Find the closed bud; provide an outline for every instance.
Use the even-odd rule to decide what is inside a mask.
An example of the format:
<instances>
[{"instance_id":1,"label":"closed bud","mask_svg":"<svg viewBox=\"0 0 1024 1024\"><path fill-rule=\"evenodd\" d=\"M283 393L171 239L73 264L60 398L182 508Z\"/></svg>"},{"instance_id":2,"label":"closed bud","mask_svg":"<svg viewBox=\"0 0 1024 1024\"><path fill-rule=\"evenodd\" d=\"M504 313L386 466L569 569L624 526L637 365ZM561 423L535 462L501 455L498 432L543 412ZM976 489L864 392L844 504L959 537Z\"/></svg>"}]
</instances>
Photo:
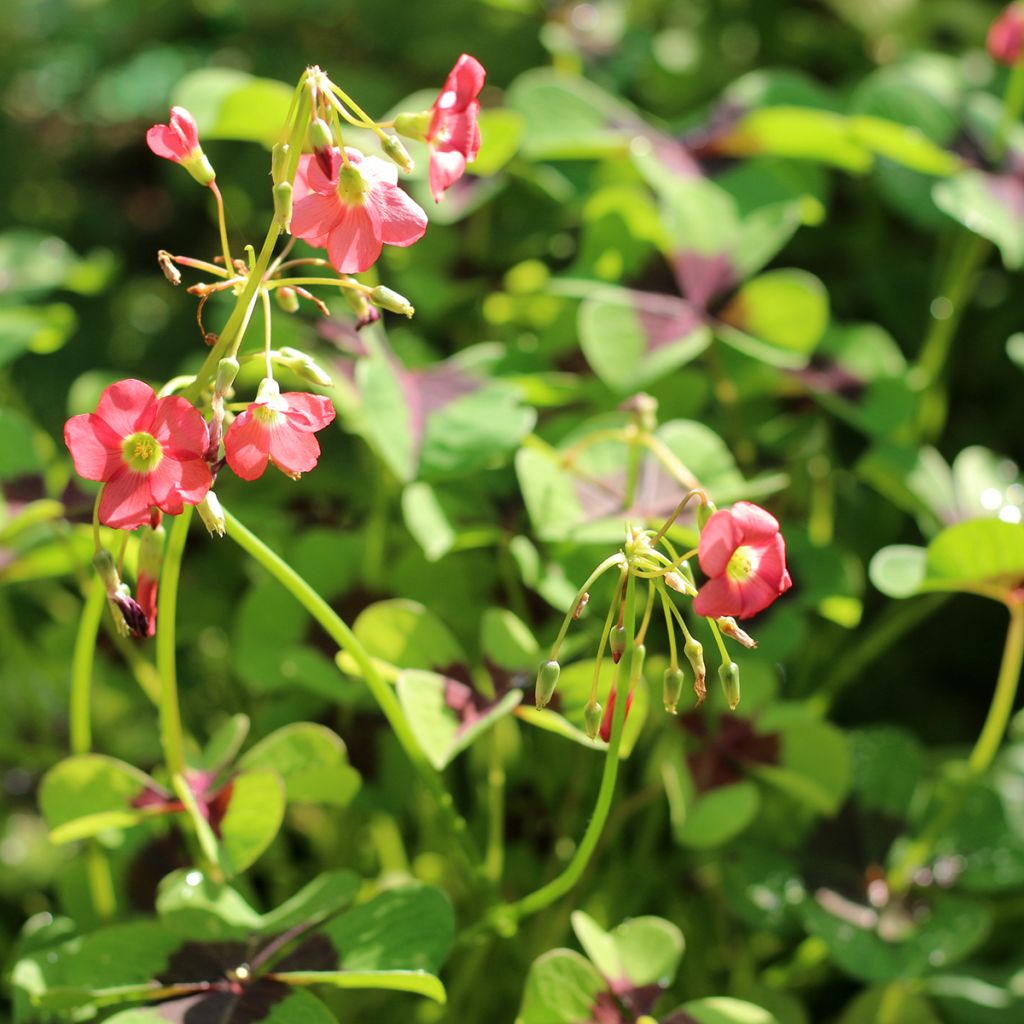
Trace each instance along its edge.
<instances>
[{"instance_id":1,"label":"closed bud","mask_svg":"<svg viewBox=\"0 0 1024 1024\"><path fill-rule=\"evenodd\" d=\"M610 649L613 662L617 664L620 660L626 648L627 635L624 626L618 625L611 630L609 641Z\"/></svg>"},{"instance_id":2,"label":"closed bud","mask_svg":"<svg viewBox=\"0 0 1024 1024\"><path fill-rule=\"evenodd\" d=\"M315 151L319 150L330 149L334 142L330 127L322 118L315 118L310 123L308 129L308 139L310 147Z\"/></svg>"},{"instance_id":3,"label":"closed bud","mask_svg":"<svg viewBox=\"0 0 1024 1024\"><path fill-rule=\"evenodd\" d=\"M664 577L664 581L668 587L684 595L692 595L695 589L679 572L673 571L668 571Z\"/></svg>"},{"instance_id":4,"label":"closed bud","mask_svg":"<svg viewBox=\"0 0 1024 1024\"><path fill-rule=\"evenodd\" d=\"M281 182L273 187L273 199L275 216L281 223L285 230L289 230L291 225L293 192L292 185L287 182Z\"/></svg>"},{"instance_id":5,"label":"closed bud","mask_svg":"<svg viewBox=\"0 0 1024 1024\"><path fill-rule=\"evenodd\" d=\"M377 286L370 292L370 299L376 306L404 315L410 319L416 311L407 298L384 286Z\"/></svg>"},{"instance_id":6,"label":"closed bud","mask_svg":"<svg viewBox=\"0 0 1024 1024\"><path fill-rule=\"evenodd\" d=\"M632 662L630 668L630 682L631 688L635 686L639 680L643 671L646 654L646 648L644 644L639 643L634 646Z\"/></svg>"},{"instance_id":7,"label":"closed bud","mask_svg":"<svg viewBox=\"0 0 1024 1024\"><path fill-rule=\"evenodd\" d=\"M560 664L555 660L548 660L541 665L538 671L535 689L535 704L538 709L542 709L547 706L555 693L560 673Z\"/></svg>"},{"instance_id":8,"label":"closed bud","mask_svg":"<svg viewBox=\"0 0 1024 1024\"><path fill-rule=\"evenodd\" d=\"M197 506L199 515L210 536L223 537L226 531L226 522L223 510L219 499L213 491L208 491L202 502Z\"/></svg>"},{"instance_id":9,"label":"closed bud","mask_svg":"<svg viewBox=\"0 0 1024 1024\"><path fill-rule=\"evenodd\" d=\"M382 148L386 155L405 172L411 172L414 167L414 162L399 138L395 136L387 135L381 141Z\"/></svg>"},{"instance_id":10,"label":"closed bud","mask_svg":"<svg viewBox=\"0 0 1024 1024\"><path fill-rule=\"evenodd\" d=\"M614 721L615 710L617 698L617 690L614 685L609 694L608 703L600 724L599 733L601 740L606 743L610 742ZM634 692L630 690L627 697L624 719L628 717L633 702Z\"/></svg>"},{"instance_id":11,"label":"closed bud","mask_svg":"<svg viewBox=\"0 0 1024 1024\"><path fill-rule=\"evenodd\" d=\"M748 649L755 649L758 645L756 641L737 624L735 618L731 617L721 617L716 620L720 630L723 635L738 642L744 647Z\"/></svg>"},{"instance_id":12,"label":"closed bud","mask_svg":"<svg viewBox=\"0 0 1024 1024\"><path fill-rule=\"evenodd\" d=\"M289 347L282 347L278 352L293 371L306 380L321 387L329 388L334 386L331 377L309 356L299 350Z\"/></svg>"},{"instance_id":13,"label":"closed bud","mask_svg":"<svg viewBox=\"0 0 1024 1024\"><path fill-rule=\"evenodd\" d=\"M114 594L108 595L117 628L119 632L123 635L139 638L147 636L149 632L149 620L140 604L132 598L129 588L123 582Z\"/></svg>"},{"instance_id":14,"label":"closed bud","mask_svg":"<svg viewBox=\"0 0 1024 1024\"><path fill-rule=\"evenodd\" d=\"M207 186L214 182L216 175L211 163L201 149L197 149L187 158L180 161L181 164L196 181L202 185Z\"/></svg>"},{"instance_id":15,"label":"closed bud","mask_svg":"<svg viewBox=\"0 0 1024 1024\"><path fill-rule=\"evenodd\" d=\"M666 713L677 714L677 708L685 682L685 675L679 666L666 668L663 679L663 702Z\"/></svg>"},{"instance_id":16,"label":"closed bud","mask_svg":"<svg viewBox=\"0 0 1024 1024\"><path fill-rule=\"evenodd\" d=\"M428 133L433 113L429 110L418 112L402 112L394 119L395 130L402 136L424 142Z\"/></svg>"},{"instance_id":17,"label":"closed bud","mask_svg":"<svg viewBox=\"0 0 1024 1024\"><path fill-rule=\"evenodd\" d=\"M236 378L240 368L238 360L232 357L225 357L219 361L215 381L215 394L222 396L229 392Z\"/></svg>"},{"instance_id":18,"label":"closed bud","mask_svg":"<svg viewBox=\"0 0 1024 1024\"><path fill-rule=\"evenodd\" d=\"M719 669L719 676L726 701L731 710L735 710L740 700L739 666L734 662L728 662L721 665Z\"/></svg>"},{"instance_id":19,"label":"closed bud","mask_svg":"<svg viewBox=\"0 0 1024 1024\"><path fill-rule=\"evenodd\" d=\"M117 591L121 584L120 578L113 555L104 548L96 552L93 559L93 564L96 571L103 583L108 595L112 597Z\"/></svg>"},{"instance_id":20,"label":"closed bud","mask_svg":"<svg viewBox=\"0 0 1024 1024\"><path fill-rule=\"evenodd\" d=\"M299 300L297 292L293 287L288 286L285 286L274 289L275 300L279 308L286 313L294 313L298 311L299 307Z\"/></svg>"},{"instance_id":21,"label":"closed bud","mask_svg":"<svg viewBox=\"0 0 1024 1024\"><path fill-rule=\"evenodd\" d=\"M155 579L159 577L162 566L164 549L165 531L159 524L156 528L150 527L143 529L140 539L137 564L137 572L139 577L146 576Z\"/></svg>"},{"instance_id":22,"label":"closed bud","mask_svg":"<svg viewBox=\"0 0 1024 1024\"><path fill-rule=\"evenodd\" d=\"M708 500L698 504L697 515L697 522L699 530L703 530L708 521L717 510L716 506L712 501Z\"/></svg>"},{"instance_id":23,"label":"closed bud","mask_svg":"<svg viewBox=\"0 0 1024 1024\"><path fill-rule=\"evenodd\" d=\"M697 641L691 637L684 645L684 653L694 672L694 691L698 705L704 702L706 694L706 671L703 653L703 646Z\"/></svg>"},{"instance_id":24,"label":"closed bud","mask_svg":"<svg viewBox=\"0 0 1024 1024\"><path fill-rule=\"evenodd\" d=\"M602 723L603 710L601 704L595 701L589 701L584 710L585 731L587 735L591 740L596 739ZM614 690L612 690L612 696L614 697Z\"/></svg>"},{"instance_id":25,"label":"closed bud","mask_svg":"<svg viewBox=\"0 0 1024 1024\"><path fill-rule=\"evenodd\" d=\"M290 146L285 143L278 143L273 146L271 155L272 159L271 166L271 173L273 184L277 185L286 180L290 153Z\"/></svg>"}]
</instances>

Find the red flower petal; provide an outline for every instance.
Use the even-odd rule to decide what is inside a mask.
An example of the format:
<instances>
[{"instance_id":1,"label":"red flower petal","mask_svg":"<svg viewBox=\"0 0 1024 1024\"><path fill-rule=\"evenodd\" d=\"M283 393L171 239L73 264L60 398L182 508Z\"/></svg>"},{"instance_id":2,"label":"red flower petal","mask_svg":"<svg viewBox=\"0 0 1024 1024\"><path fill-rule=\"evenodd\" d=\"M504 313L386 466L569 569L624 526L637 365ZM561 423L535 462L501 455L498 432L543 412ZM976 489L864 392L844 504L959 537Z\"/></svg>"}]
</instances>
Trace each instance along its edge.
<instances>
[{"instance_id":1,"label":"red flower petal","mask_svg":"<svg viewBox=\"0 0 1024 1024\"><path fill-rule=\"evenodd\" d=\"M314 239L324 238L345 216L346 210L336 193L329 196L314 192L294 203L290 230L292 235L306 240L315 245Z\"/></svg>"},{"instance_id":2,"label":"red flower petal","mask_svg":"<svg viewBox=\"0 0 1024 1024\"><path fill-rule=\"evenodd\" d=\"M256 404L252 404L235 419L229 428L224 441L225 453L228 464L235 474L245 480L254 480L261 476L265 470L269 459L269 430L252 415Z\"/></svg>"},{"instance_id":3,"label":"red flower petal","mask_svg":"<svg viewBox=\"0 0 1024 1024\"><path fill-rule=\"evenodd\" d=\"M117 435L123 439L138 431L150 431L156 411L157 400L152 388L143 382L135 379L127 379L112 384L103 391L97 406L96 413Z\"/></svg>"},{"instance_id":4,"label":"red flower petal","mask_svg":"<svg viewBox=\"0 0 1024 1024\"><path fill-rule=\"evenodd\" d=\"M696 614L715 618L725 616L742 617L744 606L743 594L739 583L724 575L719 575L706 582L700 589L694 600L693 609Z\"/></svg>"},{"instance_id":5,"label":"red flower petal","mask_svg":"<svg viewBox=\"0 0 1024 1024\"><path fill-rule=\"evenodd\" d=\"M121 450L121 438L101 419L95 414L82 414L70 418L66 423L64 429L65 442L72 456L76 472L85 479L107 481L124 465Z\"/></svg>"},{"instance_id":6,"label":"red flower petal","mask_svg":"<svg viewBox=\"0 0 1024 1024\"><path fill-rule=\"evenodd\" d=\"M317 394L292 392L282 394L281 398L286 402L288 407L285 414L289 422L294 429L307 432L317 431L329 425L335 418L335 410L329 398Z\"/></svg>"},{"instance_id":7,"label":"red flower petal","mask_svg":"<svg viewBox=\"0 0 1024 1024\"><path fill-rule=\"evenodd\" d=\"M171 515L180 514L184 504L195 505L202 501L213 482L210 468L204 459L197 458L181 461L166 455L150 475L150 486L153 502L163 511Z\"/></svg>"},{"instance_id":8,"label":"red flower petal","mask_svg":"<svg viewBox=\"0 0 1024 1024\"><path fill-rule=\"evenodd\" d=\"M271 427L269 434L269 445L270 457L278 468L292 475L307 472L315 467L320 454L320 446L313 434L294 429L285 418Z\"/></svg>"},{"instance_id":9,"label":"red flower petal","mask_svg":"<svg viewBox=\"0 0 1024 1024\"><path fill-rule=\"evenodd\" d=\"M458 151L436 151L432 150L430 155L429 172L429 181L431 193L436 202L440 202L445 191L464 174L466 166L466 157Z\"/></svg>"},{"instance_id":10,"label":"red flower petal","mask_svg":"<svg viewBox=\"0 0 1024 1024\"><path fill-rule=\"evenodd\" d=\"M424 210L401 189L392 185L382 185L368 195L368 205L372 205L376 211L379 219L381 240L385 243L401 247L407 247L417 241L425 233L428 221Z\"/></svg>"},{"instance_id":11,"label":"red flower petal","mask_svg":"<svg viewBox=\"0 0 1024 1024\"><path fill-rule=\"evenodd\" d=\"M779 533L779 523L773 516L764 509L751 503L742 501L734 504L728 512L741 529L741 543L755 545L766 542Z\"/></svg>"},{"instance_id":12,"label":"red flower petal","mask_svg":"<svg viewBox=\"0 0 1024 1024\"><path fill-rule=\"evenodd\" d=\"M379 217L371 203L358 207L342 207L343 216L330 232L327 246L328 256L333 266L341 273L356 273L368 269L379 257L382 245Z\"/></svg>"},{"instance_id":13,"label":"red flower petal","mask_svg":"<svg viewBox=\"0 0 1024 1024\"><path fill-rule=\"evenodd\" d=\"M166 449L166 454L177 459L202 458L209 444L209 435L207 423L195 407L181 396L170 396L158 400L156 412L151 429L153 435Z\"/></svg>"},{"instance_id":14,"label":"red flower petal","mask_svg":"<svg viewBox=\"0 0 1024 1024\"><path fill-rule=\"evenodd\" d=\"M711 577L716 577L725 573L728 563L736 549L741 544L741 529L729 510L719 510L712 515L701 531L698 556L702 572Z\"/></svg>"},{"instance_id":15,"label":"red flower petal","mask_svg":"<svg viewBox=\"0 0 1024 1024\"><path fill-rule=\"evenodd\" d=\"M150 510L153 502L148 475L131 472L127 467L122 466L104 486L99 507L99 518L101 523L116 529L131 530L148 523L150 519Z\"/></svg>"}]
</instances>

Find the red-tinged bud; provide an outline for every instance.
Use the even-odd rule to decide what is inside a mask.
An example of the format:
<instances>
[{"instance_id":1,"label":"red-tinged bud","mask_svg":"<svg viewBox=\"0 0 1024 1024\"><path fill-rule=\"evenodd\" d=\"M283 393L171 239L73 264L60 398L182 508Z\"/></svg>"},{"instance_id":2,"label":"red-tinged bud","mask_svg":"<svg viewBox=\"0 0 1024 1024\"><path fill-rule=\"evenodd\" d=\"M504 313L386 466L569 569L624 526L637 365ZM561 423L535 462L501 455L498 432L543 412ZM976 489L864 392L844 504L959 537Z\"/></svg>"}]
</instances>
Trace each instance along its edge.
<instances>
[{"instance_id":1,"label":"red-tinged bud","mask_svg":"<svg viewBox=\"0 0 1024 1024\"><path fill-rule=\"evenodd\" d=\"M225 357L219 361L215 381L214 391L219 396L224 396L230 391L239 371L240 367L238 360L232 357Z\"/></svg>"},{"instance_id":2,"label":"red-tinged bud","mask_svg":"<svg viewBox=\"0 0 1024 1024\"><path fill-rule=\"evenodd\" d=\"M721 617L716 620L720 630L723 635L738 642L744 647L748 649L756 649L758 645L756 641L738 625L735 619L731 617Z\"/></svg>"},{"instance_id":3,"label":"red-tinged bud","mask_svg":"<svg viewBox=\"0 0 1024 1024\"><path fill-rule=\"evenodd\" d=\"M584 592L580 597L573 612L573 620L579 620L590 599L589 592Z\"/></svg>"},{"instance_id":4,"label":"red-tinged bud","mask_svg":"<svg viewBox=\"0 0 1024 1024\"><path fill-rule=\"evenodd\" d=\"M290 153L290 146L285 143L278 143L273 146L271 156L272 156L271 171L272 181L274 185L279 184L286 180Z\"/></svg>"},{"instance_id":5,"label":"red-tinged bud","mask_svg":"<svg viewBox=\"0 0 1024 1024\"><path fill-rule=\"evenodd\" d=\"M178 286L181 281L181 274L174 262L171 254L164 250L158 250L158 263L162 272L167 280L174 286Z\"/></svg>"},{"instance_id":6,"label":"red-tinged bud","mask_svg":"<svg viewBox=\"0 0 1024 1024\"><path fill-rule=\"evenodd\" d=\"M702 704L706 695L706 669L703 654L703 646L697 641L691 637L684 645L684 653L694 672L694 691L698 705Z\"/></svg>"},{"instance_id":7,"label":"red-tinged bud","mask_svg":"<svg viewBox=\"0 0 1024 1024\"><path fill-rule=\"evenodd\" d=\"M990 27L987 38L987 50L992 59L1007 66L1012 66L1019 61L1024 50L1024 6L1017 3L1011 3L1003 11Z\"/></svg>"},{"instance_id":8,"label":"red-tinged bud","mask_svg":"<svg viewBox=\"0 0 1024 1024\"><path fill-rule=\"evenodd\" d=\"M384 152L400 169L407 173L411 172L414 168L414 162L399 138L387 134L381 141L381 145Z\"/></svg>"},{"instance_id":9,"label":"red-tinged bud","mask_svg":"<svg viewBox=\"0 0 1024 1024\"><path fill-rule=\"evenodd\" d=\"M611 630L609 641L612 659L614 663L618 664L625 650L627 641L627 635L624 626L618 625Z\"/></svg>"},{"instance_id":10,"label":"red-tinged bud","mask_svg":"<svg viewBox=\"0 0 1024 1024\"><path fill-rule=\"evenodd\" d=\"M333 136L329 125L321 118L315 118L309 123L307 137L311 149L315 152L321 150L330 150L334 144Z\"/></svg>"},{"instance_id":11,"label":"red-tinged bud","mask_svg":"<svg viewBox=\"0 0 1024 1024\"><path fill-rule=\"evenodd\" d=\"M726 701L731 710L735 710L740 700L739 666L734 662L728 662L721 665L719 669L719 676Z\"/></svg>"},{"instance_id":12,"label":"red-tinged bud","mask_svg":"<svg viewBox=\"0 0 1024 1024\"><path fill-rule=\"evenodd\" d=\"M300 306L297 292L293 287L287 286L274 289L274 294L277 305L284 312L292 314L298 311Z\"/></svg>"},{"instance_id":13,"label":"red-tinged bud","mask_svg":"<svg viewBox=\"0 0 1024 1024\"><path fill-rule=\"evenodd\" d=\"M389 288L382 286L376 286L370 294L369 299L377 306L403 315L410 319L414 314L416 310L405 297Z\"/></svg>"},{"instance_id":14,"label":"red-tinged bud","mask_svg":"<svg viewBox=\"0 0 1024 1024\"><path fill-rule=\"evenodd\" d=\"M710 499L700 503L697 510L697 519L698 529L702 531L710 518L717 511L717 507Z\"/></svg>"},{"instance_id":15,"label":"red-tinged bud","mask_svg":"<svg viewBox=\"0 0 1024 1024\"><path fill-rule=\"evenodd\" d=\"M541 665L538 671L535 689L535 703L538 710L546 707L555 693L560 673L560 664L554 660L548 660Z\"/></svg>"},{"instance_id":16,"label":"red-tinged bud","mask_svg":"<svg viewBox=\"0 0 1024 1024\"><path fill-rule=\"evenodd\" d=\"M601 725L603 710L601 704L595 701L591 701L585 706L584 713L585 733L592 740L596 739ZM612 693L614 698L614 689Z\"/></svg>"},{"instance_id":17,"label":"red-tinged bud","mask_svg":"<svg viewBox=\"0 0 1024 1024\"><path fill-rule=\"evenodd\" d=\"M111 606L117 628L122 635L140 638L150 635L149 630L149 620L142 606L132 598L128 586L122 583L116 593L109 596Z\"/></svg>"},{"instance_id":18,"label":"red-tinged bud","mask_svg":"<svg viewBox=\"0 0 1024 1024\"><path fill-rule=\"evenodd\" d=\"M600 737L603 742L608 743L611 736L614 718L615 709L617 698L617 691L614 686L609 693L608 703L601 721L599 732ZM625 714L625 718L628 718L633 700L633 691L628 694L626 705Z\"/></svg>"},{"instance_id":19,"label":"red-tinged bud","mask_svg":"<svg viewBox=\"0 0 1024 1024\"><path fill-rule=\"evenodd\" d=\"M417 112L403 112L396 116L394 124L396 131L402 136L419 141L425 141L430 128L432 117L432 110Z\"/></svg>"},{"instance_id":20,"label":"red-tinged bud","mask_svg":"<svg viewBox=\"0 0 1024 1024\"><path fill-rule=\"evenodd\" d=\"M685 673L676 665L675 667L666 668L663 679L663 702L666 712L677 715L677 708L685 682Z\"/></svg>"},{"instance_id":21,"label":"red-tinged bud","mask_svg":"<svg viewBox=\"0 0 1024 1024\"><path fill-rule=\"evenodd\" d=\"M273 194L274 212L286 232L290 229L292 214L293 192L292 185L287 182L281 182L273 187Z\"/></svg>"},{"instance_id":22,"label":"red-tinged bud","mask_svg":"<svg viewBox=\"0 0 1024 1024\"><path fill-rule=\"evenodd\" d=\"M222 538L226 531L226 521L222 507L216 495L211 489L197 507L202 522L211 536Z\"/></svg>"}]
</instances>

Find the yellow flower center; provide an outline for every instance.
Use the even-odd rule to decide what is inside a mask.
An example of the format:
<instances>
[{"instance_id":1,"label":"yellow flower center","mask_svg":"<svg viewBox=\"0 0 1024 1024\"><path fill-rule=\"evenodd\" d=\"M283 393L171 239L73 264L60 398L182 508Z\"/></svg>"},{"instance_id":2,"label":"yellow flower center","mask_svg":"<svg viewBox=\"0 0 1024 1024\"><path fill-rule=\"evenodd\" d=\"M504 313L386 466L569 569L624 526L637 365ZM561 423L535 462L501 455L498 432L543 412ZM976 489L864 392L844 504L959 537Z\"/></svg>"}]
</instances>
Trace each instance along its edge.
<instances>
[{"instance_id":1,"label":"yellow flower center","mask_svg":"<svg viewBox=\"0 0 1024 1024\"><path fill-rule=\"evenodd\" d=\"M124 439L122 443L122 456L125 463L134 473L149 473L156 469L163 457L162 445L150 434L145 432L137 432Z\"/></svg>"},{"instance_id":2,"label":"yellow flower center","mask_svg":"<svg viewBox=\"0 0 1024 1024\"><path fill-rule=\"evenodd\" d=\"M742 583L749 579L753 573L756 560L752 549L741 545L732 555L726 568L726 573L731 580Z\"/></svg>"}]
</instances>

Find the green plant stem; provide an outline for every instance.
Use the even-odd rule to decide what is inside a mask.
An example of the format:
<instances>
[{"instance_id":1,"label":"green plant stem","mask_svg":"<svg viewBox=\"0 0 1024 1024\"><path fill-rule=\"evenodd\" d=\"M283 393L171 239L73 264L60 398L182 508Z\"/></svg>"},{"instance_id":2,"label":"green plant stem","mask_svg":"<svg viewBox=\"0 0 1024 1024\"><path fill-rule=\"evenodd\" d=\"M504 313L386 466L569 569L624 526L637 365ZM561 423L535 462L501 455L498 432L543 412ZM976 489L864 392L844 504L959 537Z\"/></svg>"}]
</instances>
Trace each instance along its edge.
<instances>
[{"instance_id":1,"label":"green plant stem","mask_svg":"<svg viewBox=\"0 0 1024 1024\"><path fill-rule=\"evenodd\" d=\"M989 156L994 163L1000 161L1005 154L1011 129L1020 119L1024 106L1024 61L1018 60L1014 65L1009 75L1003 97L1002 114Z\"/></svg>"},{"instance_id":2,"label":"green plant stem","mask_svg":"<svg viewBox=\"0 0 1024 1024\"><path fill-rule=\"evenodd\" d=\"M959 780L955 792L919 836L909 844L889 876L890 889L897 894L906 891L919 867L928 861L938 840L960 812L971 784L987 772L999 749L1012 712L1024 659L1024 604L1018 601L1010 605L1010 619L994 693L985 722L967 761L966 772Z\"/></svg>"},{"instance_id":3,"label":"green plant stem","mask_svg":"<svg viewBox=\"0 0 1024 1024\"><path fill-rule=\"evenodd\" d=\"M69 710L70 724L70 745L72 754L83 754L90 752L92 739L91 724L91 692L96 643L106 599L106 591L102 580L97 576L90 583L78 625L72 657Z\"/></svg>"},{"instance_id":4,"label":"green plant stem","mask_svg":"<svg viewBox=\"0 0 1024 1024\"><path fill-rule=\"evenodd\" d=\"M618 667L616 691L616 704L611 734L593 814L573 857L561 873L543 886L516 902L496 908L490 916L493 922L516 922L545 908L570 891L583 874L598 843L611 809L619 770L619 755L625 721L625 712L635 649L636 601L634 577L630 574L627 579L624 603L623 622L627 639L626 647Z\"/></svg>"},{"instance_id":5,"label":"green plant stem","mask_svg":"<svg viewBox=\"0 0 1024 1024\"><path fill-rule=\"evenodd\" d=\"M502 723L498 722L490 732L489 740L487 784L488 819L488 835L484 866L487 876L496 886L500 883L504 869L504 827L506 774L503 761L500 728Z\"/></svg>"},{"instance_id":6,"label":"green plant stem","mask_svg":"<svg viewBox=\"0 0 1024 1024\"><path fill-rule=\"evenodd\" d=\"M228 536L285 587L337 644L344 651L354 660L401 747L435 801L464 859L476 878L484 878L481 858L464 819L455 808L453 799L416 740L393 690L381 674L374 661L349 627L314 589L286 562L228 511L224 510Z\"/></svg>"},{"instance_id":7,"label":"green plant stem","mask_svg":"<svg viewBox=\"0 0 1024 1024\"><path fill-rule=\"evenodd\" d=\"M185 768L184 748L176 676L176 620L177 596L181 565L187 534L194 507L186 504L182 513L175 518L168 538L162 571L158 602L158 626L156 644L156 663L161 682L159 709L161 742L168 771L171 777L184 774Z\"/></svg>"},{"instance_id":8,"label":"green plant stem","mask_svg":"<svg viewBox=\"0 0 1024 1024\"><path fill-rule=\"evenodd\" d=\"M86 846L86 869L91 900L100 922L109 922L115 918L117 911L116 895L108 855L96 839L90 839Z\"/></svg>"}]
</instances>

